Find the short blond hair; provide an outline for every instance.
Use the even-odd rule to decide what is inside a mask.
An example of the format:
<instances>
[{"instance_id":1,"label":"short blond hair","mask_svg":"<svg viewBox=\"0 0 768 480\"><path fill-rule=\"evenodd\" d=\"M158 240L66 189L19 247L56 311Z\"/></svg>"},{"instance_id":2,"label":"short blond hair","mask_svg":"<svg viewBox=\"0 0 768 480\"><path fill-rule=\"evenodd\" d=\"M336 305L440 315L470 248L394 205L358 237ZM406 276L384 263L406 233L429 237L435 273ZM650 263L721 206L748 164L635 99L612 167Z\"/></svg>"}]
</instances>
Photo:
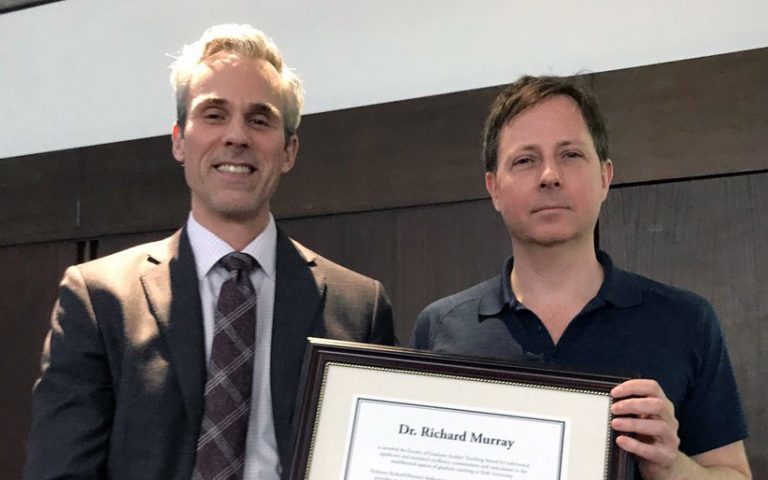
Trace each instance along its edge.
<instances>
[{"instance_id":1,"label":"short blond hair","mask_svg":"<svg viewBox=\"0 0 768 480\"><path fill-rule=\"evenodd\" d=\"M278 72L282 80L281 93L283 100L283 119L286 133L286 137L296 133L300 122L303 105L303 90L300 79L286 65L275 43L261 31L249 25L222 24L209 27L198 40L193 43L184 46L180 54L171 65L171 74L170 79L176 96L177 124L183 133L188 114L189 92L190 81L194 70L201 62L222 51L235 53L251 59L262 59L270 63Z\"/></svg>"}]
</instances>

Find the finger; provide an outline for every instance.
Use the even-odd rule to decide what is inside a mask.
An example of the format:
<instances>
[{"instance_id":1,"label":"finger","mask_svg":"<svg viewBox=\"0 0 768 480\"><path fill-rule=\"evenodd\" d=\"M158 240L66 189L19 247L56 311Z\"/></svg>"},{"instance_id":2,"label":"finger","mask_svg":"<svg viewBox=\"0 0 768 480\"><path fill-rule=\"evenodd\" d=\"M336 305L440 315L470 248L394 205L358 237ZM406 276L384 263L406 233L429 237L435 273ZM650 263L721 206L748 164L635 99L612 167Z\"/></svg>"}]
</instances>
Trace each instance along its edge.
<instances>
[{"instance_id":1,"label":"finger","mask_svg":"<svg viewBox=\"0 0 768 480\"><path fill-rule=\"evenodd\" d=\"M647 443L625 435L621 435L616 438L616 443L619 447L628 452L633 454L642 459L650 462L662 465L670 465L675 459L677 454L677 450L661 444Z\"/></svg>"},{"instance_id":2,"label":"finger","mask_svg":"<svg viewBox=\"0 0 768 480\"><path fill-rule=\"evenodd\" d=\"M643 419L626 417L612 419L611 426L615 431L626 433L632 433L649 438L642 443L655 443L662 444L677 451L680 441L676 433L677 429L676 423L671 425L661 420L649 419Z\"/></svg>"},{"instance_id":3,"label":"finger","mask_svg":"<svg viewBox=\"0 0 768 480\"><path fill-rule=\"evenodd\" d=\"M630 396L641 396L645 397L649 396L658 397L666 397L661 387L655 380L647 379L633 379L616 386L611 391L612 398L624 398Z\"/></svg>"},{"instance_id":4,"label":"finger","mask_svg":"<svg viewBox=\"0 0 768 480\"><path fill-rule=\"evenodd\" d=\"M635 415L641 417L657 417L669 422L675 421L675 414L674 405L666 397L662 398L656 397L646 397L642 398L630 398L617 401L611 407L611 413L614 415Z\"/></svg>"}]
</instances>

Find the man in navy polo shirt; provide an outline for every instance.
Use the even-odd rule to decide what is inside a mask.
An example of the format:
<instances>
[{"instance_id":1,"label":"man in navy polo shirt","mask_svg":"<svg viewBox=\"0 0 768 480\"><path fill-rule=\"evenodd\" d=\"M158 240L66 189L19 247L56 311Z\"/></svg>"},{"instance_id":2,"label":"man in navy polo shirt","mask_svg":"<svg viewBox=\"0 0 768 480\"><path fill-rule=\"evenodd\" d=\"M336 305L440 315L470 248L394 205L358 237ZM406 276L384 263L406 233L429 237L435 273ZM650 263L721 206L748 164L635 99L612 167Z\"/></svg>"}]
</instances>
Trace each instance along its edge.
<instances>
[{"instance_id":1,"label":"man in navy polo shirt","mask_svg":"<svg viewBox=\"0 0 768 480\"><path fill-rule=\"evenodd\" d=\"M523 77L500 94L492 105L484 133L485 182L488 191L509 232L514 256L505 263L502 274L464 291L433 303L418 316L412 340L416 348L468 355L530 360L607 372L639 372L642 378L626 382L613 389L613 414L627 417L613 418L612 427L619 432L617 445L636 456L643 479L751 479L743 442L748 432L730 363L716 315L707 301L692 293L665 285L614 267L608 255L594 249L594 229L613 176L613 166L608 156L606 128L594 100L581 89L557 77Z\"/></svg>"}]
</instances>

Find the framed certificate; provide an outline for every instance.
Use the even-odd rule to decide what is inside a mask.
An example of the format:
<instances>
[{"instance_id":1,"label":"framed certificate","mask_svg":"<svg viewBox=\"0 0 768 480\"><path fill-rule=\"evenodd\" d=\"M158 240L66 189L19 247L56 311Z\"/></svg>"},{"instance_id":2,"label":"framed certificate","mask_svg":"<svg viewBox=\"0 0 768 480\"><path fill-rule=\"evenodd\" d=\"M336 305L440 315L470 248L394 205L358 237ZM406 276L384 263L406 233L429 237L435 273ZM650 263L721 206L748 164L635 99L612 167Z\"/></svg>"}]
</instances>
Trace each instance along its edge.
<instances>
[{"instance_id":1,"label":"framed certificate","mask_svg":"<svg viewBox=\"0 0 768 480\"><path fill-rule=\"evenodd\" d=\"M462 480L466 479L523 480L627 480L634 474L629 455L615 445L615 434L610 427L611 388L629 378L552 369L537 365L505 363L398 348L310 338L305 372L305 385L299 417L299 427L290 478L294 480Z\"/></svg>"}]
</instances>

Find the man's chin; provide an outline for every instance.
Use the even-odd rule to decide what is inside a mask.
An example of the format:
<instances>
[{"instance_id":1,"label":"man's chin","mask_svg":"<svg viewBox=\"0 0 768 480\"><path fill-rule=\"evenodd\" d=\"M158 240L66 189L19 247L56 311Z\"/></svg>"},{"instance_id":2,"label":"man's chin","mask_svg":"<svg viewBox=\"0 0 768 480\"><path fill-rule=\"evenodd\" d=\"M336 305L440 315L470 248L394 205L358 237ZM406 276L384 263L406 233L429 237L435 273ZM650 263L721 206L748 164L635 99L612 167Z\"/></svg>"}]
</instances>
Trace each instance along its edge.
<instances>
[{"instance_id":1,"label":"man's chin","mask_svg":"<svg viewBox=\"0 0 768 480\"><path fill-rule=\"evenodd\" d=\"M564 232L537 232L536 234L522 235L513 235L513 239L516 237L518 243L543 248L552 248L564 245L575 240L576 236L572 234Z\"/></svg>"},{"instance_id":2,"label":"man's chin","mask_svg":"<svg viewBox=\"0 0 768 480\"><path fill-rule=\"evenodd\" d=\"M230 206L227 208L219 209L218 212L219 217L229 222L246 223L258 219L261 215L259 210L252 207L244 206Z\"/></svg>"},{"instance_id":3,"label":"man's chin","mask_svg":"<svg viewBox=\"0 0 768 480\"><path fill-rule=\"evenodd\" d=\"M535 239L531 242L536 244L541 247L552 248L567 244L570 239L563 237L544 237L546 238Z\"/></svg>"},{"instance_id":4,"label":"man's chin","mask_svg":"<svg viewBox=\"0 0 768 480\"><path fill-rule=\"evenodd\" d=\"M247 223L263 216L263 208L251 201L220 201L209 206L207 210L220 219L227 222ZM268 206L265 208L268 210Z\"/></svg>"}]
</instances>

